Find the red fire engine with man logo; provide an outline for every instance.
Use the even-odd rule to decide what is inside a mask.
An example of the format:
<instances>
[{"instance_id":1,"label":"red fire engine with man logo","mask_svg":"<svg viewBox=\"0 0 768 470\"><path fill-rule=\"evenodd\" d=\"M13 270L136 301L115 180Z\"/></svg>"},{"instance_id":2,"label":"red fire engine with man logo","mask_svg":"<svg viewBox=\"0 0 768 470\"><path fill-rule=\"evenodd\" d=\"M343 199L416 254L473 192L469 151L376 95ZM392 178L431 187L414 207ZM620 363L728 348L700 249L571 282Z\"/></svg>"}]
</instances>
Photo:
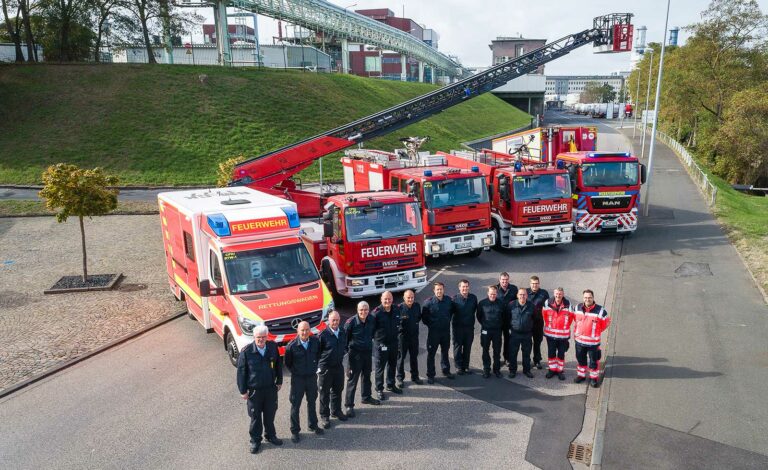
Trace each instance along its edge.
<instances>
[{"instance_id":1,"label":"red fire engine with man logo","mask_svg":"<svg viewBox=\"0 0 768 470\"><path fill-rule=\"evenodd\" d=\"M269 327L269 339L277 342L282 354L284 346L296 336L295 326L301 321L307 321L316 335L326 327L324 320L334 305L331 295L322 280L300 235L300 221L295 203L245 187L167 192L158 195L169 283L175 297L186 302L189 315L199 321L207 331L217 333L224 341L224 346L234 366L241 349L253 342L253 328L261 323Z\"/></svg>"}]
</instances>

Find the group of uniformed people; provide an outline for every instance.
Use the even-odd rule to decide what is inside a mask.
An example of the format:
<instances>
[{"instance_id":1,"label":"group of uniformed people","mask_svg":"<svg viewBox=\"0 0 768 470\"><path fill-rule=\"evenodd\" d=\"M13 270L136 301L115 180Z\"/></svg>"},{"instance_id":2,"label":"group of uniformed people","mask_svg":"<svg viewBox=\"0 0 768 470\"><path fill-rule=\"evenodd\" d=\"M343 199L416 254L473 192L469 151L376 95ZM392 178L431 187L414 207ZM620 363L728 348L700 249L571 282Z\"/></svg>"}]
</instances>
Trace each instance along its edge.
<instances>
[{"instance_id":1,"label":"group of uniformed people","mask_svg":"<svg viewBox=\"0 0 768 470\"><path fill-rule=\"evenodd\" d=\"M538 276L531 276L529 288L518 288L509 282L509 274L504 272L499 275L499 284L487 286L487 296L482 301L470 292L470 282L462 279L458 285L459 292L451 298L445 295L445 284L436 281L433 286L434 295L419 306L412 290L404 291L402 304L394 305L393 293L386 291L381 296L381 303L371 313L369 304L363 300L357 304L357 313L340 326L340 314L334 310L327 317L327 328L315 337L307 321L298 324L297 337L285 347L284 363L291 373L290 404L290 430L294 444L300 441L299 409L303 400L307 403L308 429L319 435L329 428L331 416L343 422L355 416L355 399L358 383L362 382L362 403L379 406L386 398L385 391L401 395L405 378L405 359L409 357L411 382L418 385L423 384L418 371L419 323L427 325L427 383L435 382L435 357L439 346L441 353L440 369L446 378L455 379L449 360L449 349L452 337L454 362L458 375L473 374L469 366L476 321L481 327L483 377L501 377L501 367L506 361L509 370L508 377L515 378L520 351L523 375L533 379L532 366L542 370L541 344L546 337L548 349L547 379L557 376L564 381L564 356L569 347L572 324L574 328L577 365L576 384L585 381L589 371L589 383L594 387L599 386L600 336L610 323L610 318L603 307L594 303L594 293L588 289L583 291L583 302L572 308L562 288L555 289L553 298L542 288ZM277 438L274 423L277 406L277 394L284 381L277 343L267 340L268 328L262 325L254 328L254 343L241 350L237 366L237 384L242 397L246 399L250 418L251 453L258 453L263 437L274 445L282 445L282 440ZM341 405L346 375L346 390L343 411ZM376 394L374 398L371 380L373 370ZM319 395L319 424L315 405Z\"/></svg>"}]
</instances>

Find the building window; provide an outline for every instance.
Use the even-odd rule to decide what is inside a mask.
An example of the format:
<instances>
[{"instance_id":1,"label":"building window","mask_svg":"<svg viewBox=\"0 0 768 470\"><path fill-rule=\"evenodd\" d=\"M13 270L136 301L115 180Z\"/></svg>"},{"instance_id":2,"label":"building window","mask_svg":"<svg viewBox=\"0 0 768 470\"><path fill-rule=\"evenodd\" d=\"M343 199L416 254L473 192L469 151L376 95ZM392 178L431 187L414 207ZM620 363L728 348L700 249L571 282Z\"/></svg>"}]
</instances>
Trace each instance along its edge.
<instances>
[{"instance_id":1,"label":"building window","mask_svg":"<svg viewBox=\"0 0 768 470\"><path fill-rule=\"evenodd\" d=\"M383 57L382 59L382 63L387 64L400 64L400 57Z\"/></svg>"},{"instance_id":2,"label":"building window","mask_svg":"<svg viewBox=\"0 0 768 470\"><path fill-rule=\"evenodd\" d=\"M365 72L381 72L381 56L365 56Z\"/></svg>"}]
</instances>

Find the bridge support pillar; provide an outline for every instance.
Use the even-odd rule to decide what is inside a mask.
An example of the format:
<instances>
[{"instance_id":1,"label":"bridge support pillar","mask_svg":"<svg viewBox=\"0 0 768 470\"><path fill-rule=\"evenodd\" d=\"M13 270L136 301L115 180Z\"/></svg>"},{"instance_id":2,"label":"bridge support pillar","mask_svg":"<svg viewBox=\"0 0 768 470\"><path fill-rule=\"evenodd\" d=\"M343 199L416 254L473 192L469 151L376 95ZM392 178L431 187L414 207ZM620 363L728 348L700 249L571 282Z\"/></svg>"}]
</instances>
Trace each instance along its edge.
<instances>
[{"instance_id":1,"label":"bridge support pillar","mask_svg":"<svg viewBox=\"0 0 768 470\"><path fill-rule=\"evenodd\" d=\"M407 58L405 54L402 54L400 59L401 61L401 81L407 81Z\"/></svg>"},{"instance_id":2,"label":"bridge support pillar","mask_svg":"<svg viewBox=\"0 0 768 470\"><path fill-rule=\"evenodd\" d=\"M342 74L349 74L349 44L346 38L341 40L341 46L342 68Z\"/></svg>"},{"instance_id":3,"label":"bridge support pillar","mask_svg":"<svg viewBox=\"0 0 768 470\"><path fill-rule=\"evenodd\" d=\"M431 74L431 83L434 84L436 83L437 68L435 66L431 66L430 68Z\"/></svg>"},{"instance_id":4,"label":"bridge support pillar","mask_svg":"<svg viewBox=\"0 0 768 470\"><path fill-rule=\"evenodd\" d=\"M218 61L219 65L226 66L231 65L231 52L229 38L227 18L226 3L222 0L217 0L214 6L214 15L216 36L216 40L218 55Z\"/></svg>"},{"instance_id":5,"label":"bridge support pillar","mask_svg":"<svg viewBox=\"0 0 768 470\"><path fill-rule=\"evenodd\" d=\"M418 77L418 81L422 83L424 82L424 72L425 64L423 61L419 61L418 64L418 73L419 73Z\"/></svg>"}]
</instances>

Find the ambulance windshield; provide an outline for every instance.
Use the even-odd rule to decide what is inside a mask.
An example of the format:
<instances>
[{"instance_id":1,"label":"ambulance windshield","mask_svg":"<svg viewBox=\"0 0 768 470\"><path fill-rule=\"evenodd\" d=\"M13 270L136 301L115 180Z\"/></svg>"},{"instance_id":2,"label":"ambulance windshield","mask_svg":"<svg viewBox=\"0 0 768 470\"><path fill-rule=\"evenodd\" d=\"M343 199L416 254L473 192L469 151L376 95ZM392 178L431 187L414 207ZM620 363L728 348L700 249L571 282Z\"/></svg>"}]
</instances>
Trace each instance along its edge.
<instances>
[{"instance_id":1,"label":"ambulance windshield","mask_svg":"<svg viewBox=\"0 0 768 470\"><path fill-rule=\"evenodd\" d=\"M448 179L440 181L428 181L424 183L424 199L427 205L430 209L482 203L488 203L488 195L485 178L483 177L471 177L467 178Z\"/></svg>"},{"instance_id":2,"label":"ambulance windshield","mask_svg":"<svg viewBox=\"0 0 768 470\"><path fill-rule=\"evenodd\" d=\"M582 178L584 187L625 186L638 185L638 162L603 162L601 163L585 163L581 165Z\"/></svg>"},{"instance_id":3,"label":"ambulance windshield","mask_svg":"<svg viewBox=\"0 0 768 470\"><path fill-rule=\"evenodd\" d=\"M548 175L514 176L513 181L515 200L520 201L529 201L550 199L571 198L570 182L567 174L550 174Z\"/></svg>"},{"instance_id":4,"label":"ambulance windshield","mask_svg":"<svg viewBox=\"0 0 768 470\"><path fill-rule=\"evenodd\" d=\"M422 231L420 212L416 202L406 203L386 204L382 207L350 207L345 209L344 216L344 221L346 228L347 241L378 240L404 236L421 235Z\"/></svg>"},{"instance_id":5,"label":"ambulance windshield","mask_svg":"<svg viewBox=\"0 0 768 470\"><path fill-rule=\"evenodd\" d=\"M223 252L226 273L231 294L240 294L265 291L295 285L303 284L319 280L319 274L304 244L297 244L252 250Z\"/></svg>"}]
</instances>

